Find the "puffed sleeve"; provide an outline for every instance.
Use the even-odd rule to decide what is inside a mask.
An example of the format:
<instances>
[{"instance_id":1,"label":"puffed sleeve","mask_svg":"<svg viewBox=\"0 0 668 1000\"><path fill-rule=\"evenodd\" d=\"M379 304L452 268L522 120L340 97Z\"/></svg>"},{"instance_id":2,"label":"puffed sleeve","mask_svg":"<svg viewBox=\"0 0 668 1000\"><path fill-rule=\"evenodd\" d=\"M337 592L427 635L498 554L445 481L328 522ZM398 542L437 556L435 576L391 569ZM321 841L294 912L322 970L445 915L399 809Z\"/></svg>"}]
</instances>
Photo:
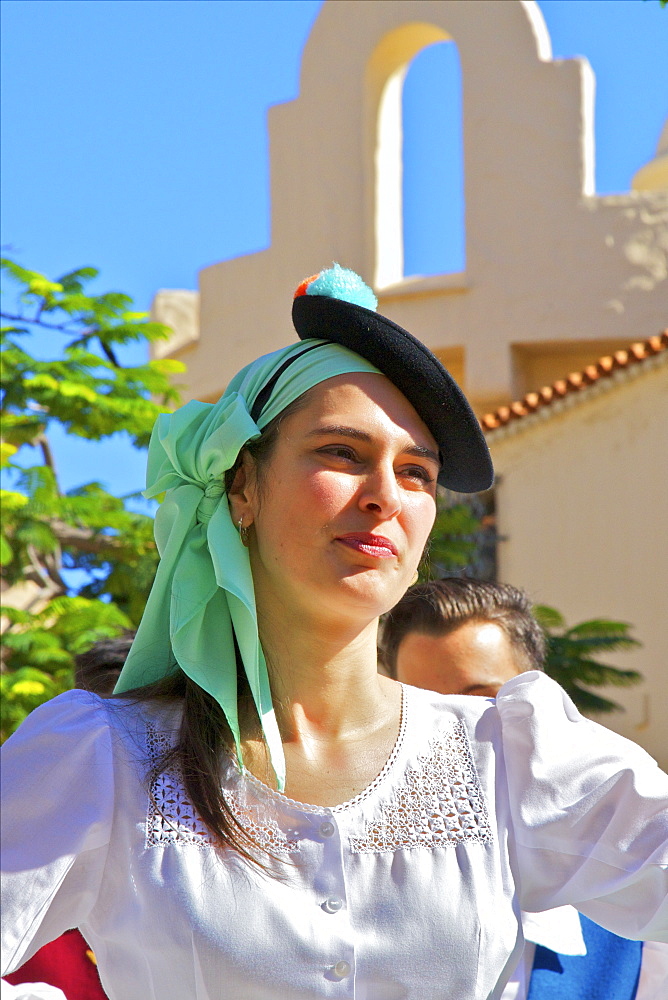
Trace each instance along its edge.
<instances>
[{"instance_id":1,"label":"puffed sleeve","mask_svg":"<svg viewBox=\"0 0 668 1000\"><path fill-rule=\"evenodd\" d=\"M26 983L18 985L10 985L6 980L2 980L0 994L0 1000L68 1000L64 993L58 988L45 983Z\"/></svg>"},{"instance_id":2,"label":"puffed sleeve","mask_svg":"<svg viewBox=\"0 0 668 1000\"><path fill-rule=\"evenodd\" d=\"M504 684L496 699L500 715L522 909L537 912L569 903L611 931L627 938L668 941L668 777L649 755L633 743L582 716L562 688L545 675L529 671Z\"/></svg>"},{"instance_id":3,"label":"puffed sleeve","mask_svg":"<svg viewBox=\"0 0 668 1000\"><path fill-rule=\"evenodd\" d=\"M94 694L73 690L37 708L2 748L2 975L14 970L45 944L84 920L97 898L109 841L114 799L112 745L104 702Z\"/></svg>"}]
</instances>

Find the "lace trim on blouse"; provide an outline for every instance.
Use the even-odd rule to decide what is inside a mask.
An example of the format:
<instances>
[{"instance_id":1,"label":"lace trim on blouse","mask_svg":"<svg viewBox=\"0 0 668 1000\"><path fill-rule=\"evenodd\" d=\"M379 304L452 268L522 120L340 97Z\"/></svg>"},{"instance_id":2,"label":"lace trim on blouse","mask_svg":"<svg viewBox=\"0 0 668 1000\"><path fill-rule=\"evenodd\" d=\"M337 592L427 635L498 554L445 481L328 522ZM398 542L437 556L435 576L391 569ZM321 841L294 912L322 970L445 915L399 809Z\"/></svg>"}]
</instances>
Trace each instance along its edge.
<instances>
[{"instance_id":1,"label":"lace trim on blouse","mask_svg":"<svg viewBox=\"0 0 668 1000\"><path fill-rule=\"evenodd\" d=\"M173 767L162 772L153 779L150 788L145 843L147 848L169 844L191 845L210 848L214 843L211 834L188 797L177 767ZM299 851L298 839L287 836L261 805L247 803L238 791L226 790L225 798L234 816L259 848L274 855L292 854ZM172 747L167 737L148 724L146 734L146 748L150 766L154 767L159 759Z\"/></svg>"},{"instance_id":2,"label":"lace trim on blouse","mask_svg":"<svg viewBox=\"0 0 668 1000\"><path fill-rule=\"evenodd\" d=\"M456 721L450 728L431 741L429 753L418 756L416 765L408 768L404 781L397 789L391 801L381 805L381 820L368 822L362 836L349 838L352 853L376 853L391 852L399 849L434 848L474 842L489 843L493 839L487 811L464 725Z\"/></svg>"},{"instance_id":3,"label":"lace trim on blouse","mask_svg":"<svg viewBox=\"0 0 668 1000\"><path fill-rule=\"evenodd\" d=\"M238 770L248 784L254 787L265 799L278 801L282 805L301 812L322 815L336 814L351 809L370 796L385 779L388 773L392 769L403 746L407 726L406 697L406 689L402 684L401 715L399 732L391 753L377 776L360 792L352 798L334 806L320 806L302 802L291 798L283 793L269 787L244 767Z\"/></svg>"},{"instance_id":4,"label":"lace trim on blouse","mask_svg":"<svg viewBox=\"0 0 668 1000\"><path fill-rule=\"evenodd\" d=\"M432 849L466 843L489 843L494 839L465 727L462 722L453 722L449 728L440 732L429 744L429 751L418 757L394 790L390 800L378 805L378 818L367 822L362 835L349 837L350 852L376 854L414 848ZM305 812L335 815L356 805L374 792L396 760L405 733L405 710L399 736L388 762L375 780L354 799L330 809L294 802L245 773L248 788L259 788L265 793L261 801L249 801L244 788L225 790L225 798L233 814L259 847L276 856L295 854L300 851L299 836L286 834L271 813L271 799ZM150 788L146 830L146 848L173 844L212 847L214 841L187 794L178 767L174 766L153 778ZM172 747L167 736L148 724L146 734L146 748L151 767Z\"/></svg>"},{"instance_id":5,"label":"lace trim on blouse","mask_svg":"<svg viewBox=\"0 0 668 1000\"><path fill-rule=\"evenodd\" d=\"M200 847L210 847L213 842L208 829L187 796L180 776L176 767L172 767L154 777L150 785L148 811L146 827L146 847L153 847L168 844L188 844ZM146 747L149 766L153 768L161 757L172 748L171 740L148 723L146 733Z\"/></svg>"}]
</instances>

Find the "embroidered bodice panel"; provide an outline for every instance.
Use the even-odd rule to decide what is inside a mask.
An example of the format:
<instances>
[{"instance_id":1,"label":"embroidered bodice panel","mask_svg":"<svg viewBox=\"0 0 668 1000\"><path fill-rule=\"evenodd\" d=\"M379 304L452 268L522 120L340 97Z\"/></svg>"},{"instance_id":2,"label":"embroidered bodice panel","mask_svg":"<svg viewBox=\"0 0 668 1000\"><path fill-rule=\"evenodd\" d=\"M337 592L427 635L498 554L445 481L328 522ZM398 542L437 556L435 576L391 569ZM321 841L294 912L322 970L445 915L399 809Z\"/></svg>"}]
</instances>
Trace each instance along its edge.
<instances>
[{"instance_id":1,"label":"embroidered bodice panel","mask_svg":"<svg viewBox=\"0 0 668 1000\"><path fill-rule=\"evenodd\" d=\"M212 837L188 796L182 778L177 767L173 766L154 777L150 785L146 835L146 846L151 847L169 844L188 844L200 847L211 847L213 843ZM225 799L235 818L263 851L279 856L292 853L300 849L297 840L287 836L261 803L251 801L239 790L226 788ZM149 766L152 770L158 761L171 747L169 740L149 724L146 735L146 746Z\"/></svg>"},{"instance_id":2,"label":"embroidered bodice panel","mask_svg":"<svg viewBox=\"0 0 668 1000\"><path fill-rule=\"evenodd\" d=\"M390 800L380 805L380 819L366 823L364 834L349 839L352 853L378 853L405 848L432 848L450 846L465 842L489 843L492 837L488 815L464 725L460 722L454 722L429 743L429 752L418 756L416 764L408 766L403 780L396 788Z\"/></svg>"},{"instance_id":3,"label":"embroidered bodice panel","mask_svg":"<svg viewBox=\"0 0 668 1000\"><path fill-rule=\"evenodd\" d=\"M169 767L153 778L149 790L149 800L146 830L146 847L152 847L166 844L185 843L200 847L210 846L212 842L208 829L187 796L181 776L175 767ZM167 737L148 723L146 733L146 747L148 768L152 771L161 757L171 749L171 743Z\"/></svg>"},{"instance_id":4,"label":"embroidered bodice panel","mask_svg":"<svg viewBox=\"0 0 668 1000\"><path fill-rule=\"evenodd\" d=\"M492 838L490 823L464 724L453 720L430 740L426 751L416 757L396 781L397 761L403 747L398 744L392 756L394 767L385 769L367 790L355 799L329 810L335 815L346 810L350 815L362 800L365 804L366 822L360 822L360 833L349 835L349 848L352 853L382 853L405 849L434 849L472 842L489 843ZM188 796L177 767L173 766L153 778L150 786L146 833L146 847L174 844L212 847L212 838ZM237 780L225 789L225 799L233 814L259 847L275 856L288 856L300 851L299 839L294 830L286 831L279 819L286 811L286 803L299 812L301 805L262 786L265 794L257 794L258 781L250 782L237 774ZM170 746L169 740L149 724L146 733L147 756L151 769Z\"/></svg>"}]
</instances>

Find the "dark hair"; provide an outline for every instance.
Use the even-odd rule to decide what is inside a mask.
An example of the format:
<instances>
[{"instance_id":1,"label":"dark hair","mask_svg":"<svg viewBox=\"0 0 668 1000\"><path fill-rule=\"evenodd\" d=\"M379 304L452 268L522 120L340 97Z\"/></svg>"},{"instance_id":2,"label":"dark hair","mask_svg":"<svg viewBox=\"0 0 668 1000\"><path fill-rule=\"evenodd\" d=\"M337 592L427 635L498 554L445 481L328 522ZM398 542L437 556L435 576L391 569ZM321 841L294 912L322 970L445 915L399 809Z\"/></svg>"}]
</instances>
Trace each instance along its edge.
<instances>
[{"instance_id":1,"label":"dark hair","mask_svg":"<svg viewBox=\"0 0 668 1000\"><path fill-rule=\"evenodd\" d=\"M254 460L261 478L264 469L268 463L278 440L281 425L284 420L304 408L308 403L312 394L312 389L308 389L284 408L278 415L266 425L259 438L248 442L241 450L233 466L225 472L224 479L225 492L229 493L235 478L237 471L242 464L244 453L249 453Z\"/></svg>"},{"instance_id":2,"label":"dark hair","mask_svg":"<svg viewBox=\"0 0 668 1000\"><path fill-rule=\"evenodd\" d=\"M76 687L102 695L111 694L125 662L134 638L135 632L128 630L120 636L99 640L88 650L75 656L75 668L74 677Z\"/></svg>"},{"instance_id":3,"label":"dark hair","mask_svg":"<svg viewBox=\"0 0 668 1000\"><path fill-rule=\"evenodd\" d=\"M529 599L525 592L511 585L470 579L446 578L416 585L409 589L402 599L384 618L380 638L380 656L382 664L391 677L396 677L396 663L399 646L408 633L416 632L439 636L453 631L469 621L492 622L502 627L518 656L521 671L535 669L542 670L546 652L546 643L544 633L532 613Z\"/></svg>"},{"instance_id":4,"label":"dark hair","mask_svg":"<svg viewBox=\"0 0 668 1000\"><path fill-rule=\"evenodd\" d=\"M174 664L174 672L158 682L123 693L120 697L137 702L149 701L180 702L183 706L178 738L175 745L160 756L148 774L149 785L168 770L176 772L200 818L204 822L218 848L231 847L251 863L266 870L266 858L272 854L258 845L229 807L221 788L220 769L222 754L234 754L234 740L223 711L217 701ZM307 405L310 389L290 404L266 426L260 437L244 446L231 470L225 473L225 491L229 492L245 451L252 456L256 465L261 493L263 475L278 440L282 421ZM235 646L237 659L237 700L252 703L250 690L239 652ZM260 724L253 707L251 714L257 724L256 735L261 736Z\"/></svg>"}]
</instances>

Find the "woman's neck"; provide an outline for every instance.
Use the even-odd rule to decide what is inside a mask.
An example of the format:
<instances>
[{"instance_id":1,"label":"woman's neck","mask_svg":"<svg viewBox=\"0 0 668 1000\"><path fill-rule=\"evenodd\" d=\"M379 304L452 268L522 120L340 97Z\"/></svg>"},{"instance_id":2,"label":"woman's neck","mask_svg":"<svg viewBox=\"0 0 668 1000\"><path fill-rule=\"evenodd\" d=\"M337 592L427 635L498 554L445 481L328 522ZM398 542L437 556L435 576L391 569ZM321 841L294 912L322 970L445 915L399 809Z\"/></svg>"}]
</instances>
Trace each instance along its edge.
<instances>
[{"instance_id":1,"label":"woman's neck","mask_svg":"<svg viewBox=\"0 0 668 1000\"><path fill-rule=\"evenodd\" d=\"M321 738L341 739L349 737L368 725L369 717L375 717L385 701L383 679L377 674L377 619L362 626L348 625L339 621L331 625L314 622L303 617L293 620L287 630L284 621L277 621L269 614L260 619L260 636L267 663L277 717L284 739L288 741L310 733Z\"/></svg>"},{"instance_id":2,"label":"woman's neck","mask_svg":"<svg viewBox=\"0 0 668 1000\"><path fill-rule=\"evenodd\" d=\"M303 617L287 630L284 622L273 622L270 616L260 616L260 635L268 666L278 724L283 738L287 772L286 794L297 800L322 805L334 805L350 799L368 785L384 766L398 735L401 716L401 697L399 684L377 674L376 658L377 619L356 630L352 625L347 631L340 621L335 628L320 627ZM274 785L265 745L251 735L244 743L244 758L249 769L266 784Z\"/></svg>"}]
</instances>

